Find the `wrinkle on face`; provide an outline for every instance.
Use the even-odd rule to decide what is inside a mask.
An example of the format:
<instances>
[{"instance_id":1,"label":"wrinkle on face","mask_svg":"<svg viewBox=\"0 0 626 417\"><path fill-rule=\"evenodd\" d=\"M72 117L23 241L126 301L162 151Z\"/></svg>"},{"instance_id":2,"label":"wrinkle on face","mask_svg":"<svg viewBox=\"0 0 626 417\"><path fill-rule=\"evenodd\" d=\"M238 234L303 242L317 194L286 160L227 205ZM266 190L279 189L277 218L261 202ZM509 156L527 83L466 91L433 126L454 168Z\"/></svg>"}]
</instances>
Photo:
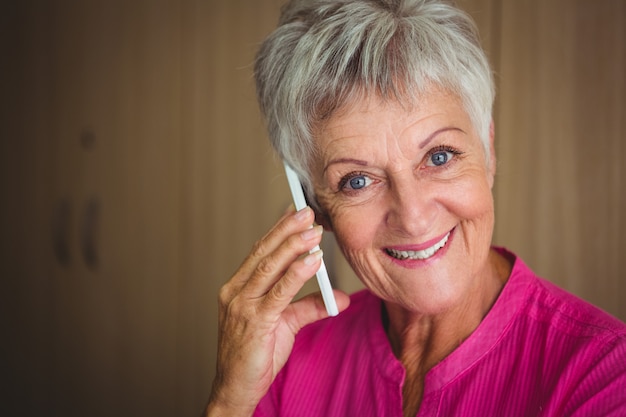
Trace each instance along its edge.
<instances>
[{"instance_id":1,"label":"wrinkle on face","mask_svg":"<svg viewBox=\"0 0 626 417\"><path fill-rule=\"evenodd\" d=\"M478 270L479 266L455 262L442 262L436 266L427 264L419 270L404 270L391 262L382 249L388 245L419 244L454 228L458 229L453 243L456 250L447 257L477 256L479 265L488 250L493 226L493 206L490 178L482 143L460 101L454 96L434 89L423 96L421 101L410 108L373 96L354 102L331 117L319 130L316 140L318 151L313 178L316 196L346 258L362 281L384 299L400 301L419 309L420 300L408 300L405 294L417 289L424 293L439 294L441 299L458 299L461 285L441 276L450 277L462 269ZM463 152L447 170L432 169L424 163L431 148L444 144L458 147ZM364 192L349 195L338 187L341 178L351 172L363 172L373 179L373 184Z\"/></svg>"}]
</instances>

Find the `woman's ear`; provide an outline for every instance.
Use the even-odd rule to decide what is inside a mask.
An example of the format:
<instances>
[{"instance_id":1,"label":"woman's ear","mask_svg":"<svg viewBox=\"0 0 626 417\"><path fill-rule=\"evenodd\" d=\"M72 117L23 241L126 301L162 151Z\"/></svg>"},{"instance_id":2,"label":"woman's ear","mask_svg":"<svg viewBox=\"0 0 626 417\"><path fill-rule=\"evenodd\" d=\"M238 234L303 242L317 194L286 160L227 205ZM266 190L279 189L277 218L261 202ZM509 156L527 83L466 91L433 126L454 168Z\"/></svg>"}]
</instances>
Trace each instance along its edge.
<instances>
[{"instance_id":1,"label":"woman's ear","mask_svg":"<svg viewBox=\"0 0 626 417\"><path fill-rule=\"evenodd\" d=\"M315 218L316 225L317 224L323 226L324 230L327 231L332 232L332 226L330 220L326 214L321 212L317 209L314 208Z\"/></svg>"}]
</instances>

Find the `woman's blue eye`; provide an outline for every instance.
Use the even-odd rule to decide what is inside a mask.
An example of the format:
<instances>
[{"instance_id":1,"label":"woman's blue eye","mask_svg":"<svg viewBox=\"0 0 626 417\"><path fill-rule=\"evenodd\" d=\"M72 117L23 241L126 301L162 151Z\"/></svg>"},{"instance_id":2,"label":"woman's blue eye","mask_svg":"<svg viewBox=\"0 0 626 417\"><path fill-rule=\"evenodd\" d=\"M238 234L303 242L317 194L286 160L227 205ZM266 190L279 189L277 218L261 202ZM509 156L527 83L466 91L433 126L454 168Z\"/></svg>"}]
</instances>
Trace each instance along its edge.
<instances>
[{"instance_id":1,"label":"woman's blue eye","mask_svg":"<svg viewBox=\"0 0 626 417\"><path fill-rule=\"evenodd\" d=\"M451 152L444 151L440 151L433 154L430 159L432 164L435 166L440 166L445 164L449 161L451 153Z\"/></svg>"},{"instance_id":2,"label":"woman's blue eye","mask_svg":"<svg viewBox=\"0 0 626 417\"><path fill-rule=\"evenodd\" d=\"M355 189L355 190L363 188L367 185L367 181L366 177L362 176L356 176L358 177L351 178L349 181L350 188Z\"/></svg>"},{"instance_id":3,"label":"woman's blue eye","mask_svg":"<svg viewBox=\"0 0 626 417\"><path fill-rule=\"evenodd\" d=\"M356 174L345 176L340 184L340 188L344 188L347 190L360 190L365 188L372 184L373 180L366 175Z\"/></svg>"}]
</instances>

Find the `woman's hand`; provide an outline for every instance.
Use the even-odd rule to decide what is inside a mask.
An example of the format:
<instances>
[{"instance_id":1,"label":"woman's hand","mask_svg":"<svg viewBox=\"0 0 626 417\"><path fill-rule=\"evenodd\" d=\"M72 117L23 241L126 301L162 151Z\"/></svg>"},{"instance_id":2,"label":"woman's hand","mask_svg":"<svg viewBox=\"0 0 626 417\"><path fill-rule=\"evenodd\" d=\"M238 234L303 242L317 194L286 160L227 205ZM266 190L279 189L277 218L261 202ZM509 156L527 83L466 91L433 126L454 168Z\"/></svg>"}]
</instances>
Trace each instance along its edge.
<instances>
[{"instance_id":1,"label":"woman's hand","mask_svg":"<svg viewBox=\"0 0 626 417\"><path fill-rule=\"evenodd\" d=\"M321 242L321 226L310 228L314 220L313 211L308 207L296 213L290 212L283 216L268 234L256 243L252 251L232 278L221 289L219 299L219 329L217 371L206 415L251 415L291 353L295 336L303 326L328 316L320 295L315 294L294 302L292 300L305 283L320 268L321 252L307 253ZM344 310L349 305L349 298L343 293L335 291L339 311Z\"/></svg>"}]
</instances>

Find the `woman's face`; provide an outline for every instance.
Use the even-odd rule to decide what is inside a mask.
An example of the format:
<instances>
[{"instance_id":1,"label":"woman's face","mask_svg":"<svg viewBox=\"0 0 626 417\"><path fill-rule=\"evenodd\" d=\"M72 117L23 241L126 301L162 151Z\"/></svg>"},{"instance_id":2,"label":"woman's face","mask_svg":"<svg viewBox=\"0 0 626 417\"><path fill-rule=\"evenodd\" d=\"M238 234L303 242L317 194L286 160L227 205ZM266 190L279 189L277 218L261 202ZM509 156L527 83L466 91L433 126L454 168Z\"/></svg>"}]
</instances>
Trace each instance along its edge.
<instances>
[{"instance_id":1,"label":"woman's face","mask_svg":"<svg viewBox=\"0 0 626 417\"><path fill-rule=\"evenodd\" d=\"M385 102L377 97L370 97L347 106L329 119L316 136L319 153L312 173L315 191L328 227L333 230L344 255L364 284L378 296L409 310L426 314L440 312L459 304L479 290L481 277L485 275L494 219L492 193L495 163L493 156L487 161L483 146L467 114L456 97L433 89L422 97L416 106L406 108L395 102Z\"/></svg>"}]
</instances>

